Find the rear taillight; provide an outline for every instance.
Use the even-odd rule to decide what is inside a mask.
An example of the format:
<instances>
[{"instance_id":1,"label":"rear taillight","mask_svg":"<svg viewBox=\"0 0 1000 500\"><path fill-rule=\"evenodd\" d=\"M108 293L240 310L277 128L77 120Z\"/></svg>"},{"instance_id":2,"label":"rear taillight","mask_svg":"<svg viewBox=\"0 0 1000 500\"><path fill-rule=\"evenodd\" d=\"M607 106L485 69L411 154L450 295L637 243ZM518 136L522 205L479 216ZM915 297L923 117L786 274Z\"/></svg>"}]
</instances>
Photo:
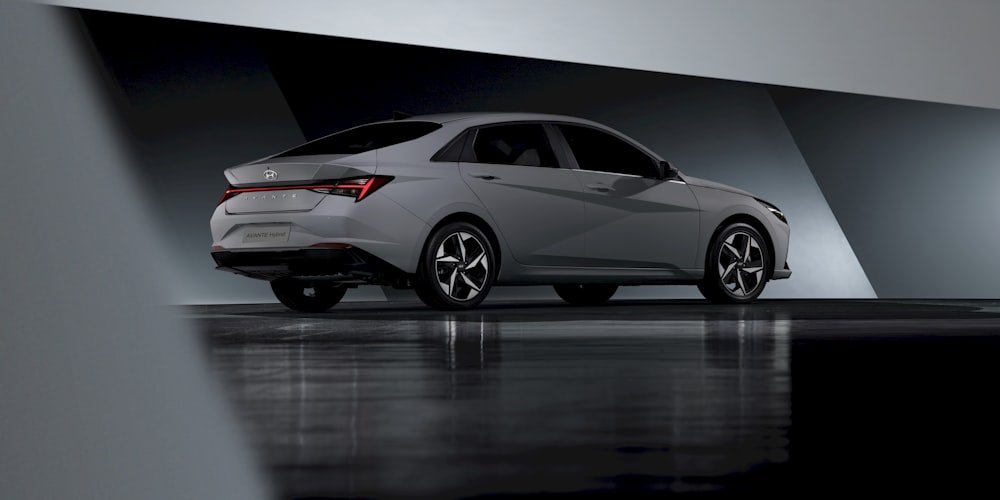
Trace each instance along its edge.
<instances>
[{"instance_id":1,"label":"rear taillight","mask_svg":"<svg viewBox=\"0 0 1000 500\"><path fill-rule=\"evenodd\" d=\"M313 184L240 188L229 186L218 203L220 204L239 194L248 192L273 191L303 189L325 194L346 196L353 197L357 203L392 180L392 176L368 176L363 177L330 181L324 181Z\"/></svg>"},{"instance_id":2,"label":"rear taillight","mask_svg":"<svg viewBox=\"0 0 1000 500\"><path fill-rule=\"evenodd\" d=\"M241 192L238 188L235 188L230 184L217 204L221 204L230 198Z\"/></svg>"},{"instance_id":3,"label":"rear taillight","mask_svg":"<svg viewBox=\"0 0 1000 500\"><path fill-rule=\"evenodd\" d=\"M371 176L358 178L340 180L330 184L316 185L307 189L326 194L349 196L354 198L357 203L393 179L393 177L385 176Z\"/></svg>"}]
</instances>

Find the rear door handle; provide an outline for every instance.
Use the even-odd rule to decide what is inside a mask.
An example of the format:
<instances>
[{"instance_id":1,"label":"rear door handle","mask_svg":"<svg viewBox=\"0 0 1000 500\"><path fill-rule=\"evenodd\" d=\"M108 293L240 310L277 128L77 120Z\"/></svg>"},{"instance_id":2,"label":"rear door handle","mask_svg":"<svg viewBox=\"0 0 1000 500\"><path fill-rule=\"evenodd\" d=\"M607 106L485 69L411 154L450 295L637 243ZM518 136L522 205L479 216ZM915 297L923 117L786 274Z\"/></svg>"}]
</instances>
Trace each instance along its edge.
<instances>
[{"instance_id":1,"label":"rear door handle","mask_svg":"<svg viewBox=\"0 0 1000 500\"><path fill-rule=\"evenodd\" d=\"M598 183L596 184L590 184L586 185L587 188L601 192L607 192L614 191L614 188L604 184Z\"/></svg>"},{"instance_id":2,"label":"rear door handle","mask_svg":"<svg viewBox=\"0 0 1000 500\"><path fill-rule=\"evenodd\" d=\"M495 180L500 178L496 176L488 173L470 173L469 175L472 177L487 180Z\"/></svg>"}]
</instances>

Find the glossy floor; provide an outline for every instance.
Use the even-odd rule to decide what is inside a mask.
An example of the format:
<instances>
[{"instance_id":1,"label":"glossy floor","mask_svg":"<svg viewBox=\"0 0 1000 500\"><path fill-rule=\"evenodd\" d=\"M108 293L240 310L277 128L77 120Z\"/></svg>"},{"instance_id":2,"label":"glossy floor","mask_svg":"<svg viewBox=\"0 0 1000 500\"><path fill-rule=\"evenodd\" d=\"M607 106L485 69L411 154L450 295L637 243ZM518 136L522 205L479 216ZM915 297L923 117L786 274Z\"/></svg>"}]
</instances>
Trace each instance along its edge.
<instances>
[{"instance_id":1,"label":"glossy floor","mask_svg":"<svg viewBox=\"0 0 1000 500\"><path fill-rule=\"evenodd\" d=\"M554 302L490 303L472 312L441 313L414 303L345 303L324 314L296 314L276 305L184 307L181 313L194 319L205 336L210 355L279 498L444 498L541 494L599 496L682 493L699 496L757 493L797 495L827 492L969 492L993 487L1000 411L994 407L1000 374L1000 308L998 302L762 301L750 306L714 306L696 301L625 301L594 308L575 308Z\"/></svg>"}]
</instances>

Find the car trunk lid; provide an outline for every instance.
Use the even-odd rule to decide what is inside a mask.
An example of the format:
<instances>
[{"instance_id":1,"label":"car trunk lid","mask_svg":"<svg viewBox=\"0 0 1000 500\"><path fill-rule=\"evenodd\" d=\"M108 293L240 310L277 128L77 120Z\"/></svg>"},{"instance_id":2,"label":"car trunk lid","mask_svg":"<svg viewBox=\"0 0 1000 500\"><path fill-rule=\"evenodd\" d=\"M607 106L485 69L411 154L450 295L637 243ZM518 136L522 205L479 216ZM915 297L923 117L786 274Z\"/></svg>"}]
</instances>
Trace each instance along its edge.
<instances>
[{"instance_id":1,"label":"car trunk lid","mask_svg":"<svg viewBox=\"0 0 1000 500\"><path fill-rule=\"evenodd\" d=\"M300 158L301 162L294 158L271 158L229 168L224 173L232 187L241 191L225 200L227 212L233 214L309 211L316 207L325 195L309 189L309 186L337 180L369 176L375 173L374 153L369 161L361 155L330 155L323 157Z\"/></svg>"},{"instance_id":2,"label":"car trunk lid","mask_svg":"<svg viewBox=\"0 0 1000 500\"><path fill-rule=\"evenodd\" d=\"M229 168L224 172L231 186L242 187L277 186L309 182L340 179L367 175L375 173L376 167L374 151L366 154L352 155L334 155L282 158L271 158Z\"/></svg>"}]
</instances>

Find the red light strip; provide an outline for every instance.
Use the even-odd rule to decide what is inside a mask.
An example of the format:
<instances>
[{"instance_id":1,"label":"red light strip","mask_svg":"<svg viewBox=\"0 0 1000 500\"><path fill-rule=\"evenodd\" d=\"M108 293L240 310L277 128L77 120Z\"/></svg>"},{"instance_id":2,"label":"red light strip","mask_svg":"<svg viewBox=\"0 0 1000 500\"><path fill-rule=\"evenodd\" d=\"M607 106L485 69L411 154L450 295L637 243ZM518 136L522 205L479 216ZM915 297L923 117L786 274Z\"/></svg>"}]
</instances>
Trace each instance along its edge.
<instances>
[{"instance_id":1,"label":"red light strip","mask_svg":"<svg viewBox=\"0 0 1000 500\"><path fill-rule=\"evenodd\" d=\"M349 179L329 184L290 185L279 186L237 188L231 187L227 189L219 203L221 203L238 194L249 192L272 191L302 189L308 190L323 189L339 189L360 190L356 197L356 201L359 201L393 179L392 177L382 176L373 176L368 178L363 178ZM359 183L362 179L366 182Z\"/></svg>"},{"instance_id":2,"label":"red light strip","mask_svg":"<svg viewBox=\"0 0 1000 500\"><path fill-rule=\"evenodd\" d=\"M389 177L371 177L362 187L360 192L355 201L360 201L369 194L391 180Z\"/></svg>"},{"instance_id":3,"label":"red light strip","mask_svg":"<svg viewBox=\"0 0 1000 500\"><path fill-rule=\"evenodd\" d=\"M279 186L244 188L231 188L226 190L225 195L233 195L247 192L270 191L284 190L303 189L332 188L340 187L340 184L315 184L311 185L301 185Z\"/></svg>"}]
</instances>

